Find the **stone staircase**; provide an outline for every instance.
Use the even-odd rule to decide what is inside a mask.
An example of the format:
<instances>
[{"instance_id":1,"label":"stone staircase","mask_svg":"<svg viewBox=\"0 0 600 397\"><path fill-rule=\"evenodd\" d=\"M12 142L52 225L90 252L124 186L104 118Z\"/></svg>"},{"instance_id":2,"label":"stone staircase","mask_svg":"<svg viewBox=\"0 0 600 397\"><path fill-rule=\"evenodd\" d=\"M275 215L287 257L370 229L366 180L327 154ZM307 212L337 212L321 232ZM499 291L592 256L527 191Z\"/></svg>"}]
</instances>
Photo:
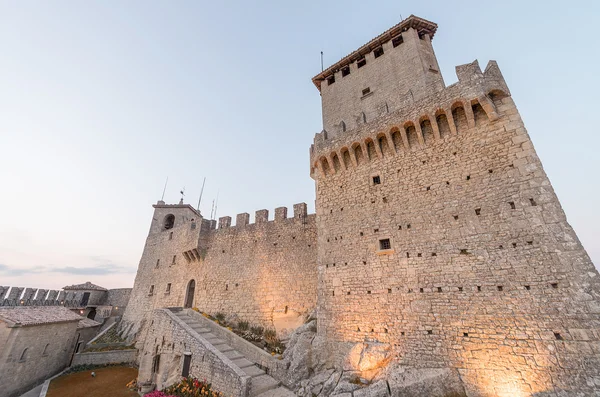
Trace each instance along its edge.
<instances>
[{"instance_id":1,"label":"stone staircase","mask_svg":"<svg viewBox=\"0 0 600 397\"><path fill-rule=\"evenodd\" d=\"M232 348L224 341L220 339L207 328L203 327L201 323L189 315L184 311L173 311L173 314L185 323L196 333L201 336L229 359L239 368L251 378L251 385L249 397L293 397L296 395L284 387L276 380L249 360L242 354Z\"/></svg>"}]
</instances>

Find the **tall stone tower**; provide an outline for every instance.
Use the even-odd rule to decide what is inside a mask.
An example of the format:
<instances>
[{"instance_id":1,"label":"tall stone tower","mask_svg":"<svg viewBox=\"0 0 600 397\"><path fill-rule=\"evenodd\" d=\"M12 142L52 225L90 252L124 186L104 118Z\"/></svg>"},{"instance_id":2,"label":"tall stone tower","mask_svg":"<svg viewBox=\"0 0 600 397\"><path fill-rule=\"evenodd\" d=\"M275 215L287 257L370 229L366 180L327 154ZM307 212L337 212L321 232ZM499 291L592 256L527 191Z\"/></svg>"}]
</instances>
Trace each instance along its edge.
<instances>
[{"instance_id":1,"label":"tall stone tower","mask_svg":"<svg viewBox=\"0 0 600 397\"><path fill-rule=\"evenodd\" d=\"M438 25L412 15L313 78L322 96L324 130L316 135L310 151L311 174L316 184L318 255L318 335L328 342L330 360L340 363L359 343L380 346L390 360L413 367L448 367L457 369L472 395L492 396L559 395L597 395L600 391L600 277L568 221L539 159L496 62L491 61L482 72L477 62L456 67L459 82L445 87L431 43Z\"/></svg>"}]
</instances>

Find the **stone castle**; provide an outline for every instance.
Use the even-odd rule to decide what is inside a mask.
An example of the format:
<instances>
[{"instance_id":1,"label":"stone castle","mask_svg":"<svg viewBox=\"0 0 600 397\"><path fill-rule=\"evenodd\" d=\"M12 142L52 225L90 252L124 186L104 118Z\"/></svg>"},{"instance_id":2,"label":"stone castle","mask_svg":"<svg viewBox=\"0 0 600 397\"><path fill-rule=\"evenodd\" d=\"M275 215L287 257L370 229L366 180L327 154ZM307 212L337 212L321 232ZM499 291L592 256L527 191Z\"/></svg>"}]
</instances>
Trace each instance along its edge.
<instances>
[{"instance_id":1,"label":"stone castle","mask_svg":"<svg viewBox=\"0 0 600 397\"><path fill-rule=\"evenodd\" d=\"M220 312L276 329L283 337L302 324L307 313L316 312L316 333L311 345L320 367L370 371L392 365L416 369L448 368L457 373L468 396L596 395L600 393L600 276L568 222L534 148L497 64L491 60L482 72L477 61L456 68L458 82L446 87L431 43L438 25L412 15L312 78L322 97L323 131L315 135L310 151L310 175L316 183L316 214L307 214L306 204L296 204L290 217L286 208L277 208L272 221L267 210L258 210L251 225L249 213L238 214L234 226L229 216L210 221L189 205L157 203L130 300L121 325L122 331L137 340L140 351L140 375L164 385L185 354L202 354L202 362L192 357L192 368L234 395L247 395L246 381L232 382L236 369L226 376L206 366L221 357L200 338L189 337L192 329L178 323L164 308L197 308L208 313ZM299 368L289 360L284 368L261 362L273 376ZM160 370L156 357L162 354L172 360ZM229 361L222 359L218 368L232 368Z\"/></svg>"}]
</instances>

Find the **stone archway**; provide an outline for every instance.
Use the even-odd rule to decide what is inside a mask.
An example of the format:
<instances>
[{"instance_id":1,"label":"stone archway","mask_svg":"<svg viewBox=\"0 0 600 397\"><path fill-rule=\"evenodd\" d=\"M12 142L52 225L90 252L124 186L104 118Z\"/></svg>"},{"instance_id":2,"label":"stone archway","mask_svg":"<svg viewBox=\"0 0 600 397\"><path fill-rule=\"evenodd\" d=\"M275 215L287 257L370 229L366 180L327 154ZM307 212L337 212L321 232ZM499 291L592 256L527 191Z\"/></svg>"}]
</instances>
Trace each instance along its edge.
<instances>
[{"instance_id":1,"label":"stone archway","mask_svg":"<svg viewBox=\"0 0 600 397\"><path fill-rule=\"evenodd\" d=\"M184 305L185 308L192 308L193 306L194 297L195 289L195 280L191 279L188 284L187 289Z\"/></svg>"}]
</instances>

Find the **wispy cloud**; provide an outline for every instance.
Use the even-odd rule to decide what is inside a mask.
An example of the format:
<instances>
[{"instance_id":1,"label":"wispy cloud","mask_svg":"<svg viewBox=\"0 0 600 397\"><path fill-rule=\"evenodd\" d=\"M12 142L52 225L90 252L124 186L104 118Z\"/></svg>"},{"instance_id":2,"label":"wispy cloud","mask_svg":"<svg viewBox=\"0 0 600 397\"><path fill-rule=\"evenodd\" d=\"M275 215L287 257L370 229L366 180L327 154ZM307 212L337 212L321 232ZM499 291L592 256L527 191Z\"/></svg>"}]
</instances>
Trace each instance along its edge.
<instances>
[{"instance_id":1,"label":"wispy cloud","mask_svg":"<svg viewBox=\"0 0 600 397\"><path fill-rule=\"evenodd\" d=\"M105 262L88 266L83 266L79 267L71 266L65 266L61 267L52 265L31 267L25 268L21 267L9 266L5 264L0 264L0 275L11 276L20 276L28 274L59 273L77 275L107 275L121 273L134 273L136 269L116 264L102 258L97 257L96 262Z\"/></svg>"}]
</instances>

